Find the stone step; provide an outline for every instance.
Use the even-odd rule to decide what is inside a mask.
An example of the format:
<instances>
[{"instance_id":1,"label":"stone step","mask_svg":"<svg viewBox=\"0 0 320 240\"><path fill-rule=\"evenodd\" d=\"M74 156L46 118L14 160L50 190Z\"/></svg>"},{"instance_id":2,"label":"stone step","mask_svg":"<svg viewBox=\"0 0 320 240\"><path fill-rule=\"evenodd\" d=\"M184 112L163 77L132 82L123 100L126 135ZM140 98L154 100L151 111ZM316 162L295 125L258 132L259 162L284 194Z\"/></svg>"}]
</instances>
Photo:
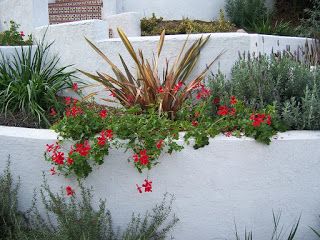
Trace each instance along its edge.
<instances>
[{"instance_id":1,"label":"stone step","mask_svg":"<svg viewBox=\"0 0 320 240\"><path fill-rule=\"evenodd\" d=\"M75 1L67 0L59 0L54 3L50 3L48 6L49 10L49 20L50 24L54 24L68 22L84 20L93 19L101 19L102 5L102 0L73 0Z\"/></svg>"}]
</instances>

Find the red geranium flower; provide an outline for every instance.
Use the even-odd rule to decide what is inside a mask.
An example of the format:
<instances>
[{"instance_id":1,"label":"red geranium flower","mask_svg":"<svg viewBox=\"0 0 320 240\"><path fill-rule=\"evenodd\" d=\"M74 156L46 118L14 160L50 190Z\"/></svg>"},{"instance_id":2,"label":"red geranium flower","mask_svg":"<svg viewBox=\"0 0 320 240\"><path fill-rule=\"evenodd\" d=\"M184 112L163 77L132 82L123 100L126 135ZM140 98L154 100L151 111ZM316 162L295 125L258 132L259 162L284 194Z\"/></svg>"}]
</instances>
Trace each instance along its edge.
<instances>
[{"instance_id":1,"label":"red geranium flower","mask_svg":"<svg viewBox=\"0 0 320 240\"><path fill-rule=\"evenodd\" d=\"M148 181L146 178L144 181L144 184L142 184L142 188L143 186L145 188L145 192L152 192L152 181Z\"/></svg>"},{"instance_id":2,"label":"red geranium flower","mask_svg":"<svg viewBox=\"0 0 320 240\"><path fill-rule=\"evenodd\" d=\"M210 91L207 87L206 89L202 84L201 89L198 93L196 97L197 100L198 98L198 100L202 98L206 98L210 96Z\"/></svg>"},{"instance_id":3,"label":"red geranium flower","mask_svg":"<svg viewBox=\"0 0 320 240\"><path fill-rule=\"evenodd\" d=\"M142 193L142 187L141 187L137 184L136 183L137 190L140 192L138 193Z\"/></svg>"},{"instance_id":4,"label":"red geranium flower","mask_svg":"<svg viewBox=\"0 0 320 240\"><path fill-rule=\"evenodd\" d=\"M76 149L74 150L80 154L80 155L85 157L86 156L90 153L91 147L88 141L86 139L83 144L79 143L76 144Z\"/></svg>"},{"instance_id":5,"label":"red geranium flower","mask_svg":"<svg viewBox=\"0 0 320 240\"><path fill-rule=\"evenodd\" d=\"M217 113L218 115L223 116L227 115L229 110L227 106L219 106Z\"/></svg>"},{"instance_id":6,"label":"red geranium flower","mask_svg":"<svg viewBox=\"0 0 320 240\"><path fill-rule=\"evenodd\" d=\"M160 139L156 144L157 149L161 149L163 145L164 140Z\"/></svg>"},{"instance_id":7,"label":"red geranium flower","mask_svg":"<svg viewBox=\"0 0 320 240\"><path fill-rule=\"evenodd\" d=\"M269 114L267 117L266 124L271 125L271 116Z\"/></svg>"},{"instance_id":8,"label":"red geranium flower","mask_svg":"<svg viewBox=\"0 0 320 240\"><path fill-rule=\"evenodd\" d=\"M65 101L66 105L70 105L71 103L71 97L65 97Z\"/></svg>"},{"instance_id":9,"label":"red geranium flower","mask_svg":"<svg viewBox=\"0 0 320 240\"><path fill-rule=\"evenodd\" d=\"M75 192L71 187L72 186L67 186L66 189L67 196L72 196L76 193Z\"/></svg>"},{"instance_id":10,"label":"red geranium flower","mask_svg":"<svg viewBox=\"0 0 320 240\"><path fill-rule=\"evenodd\" d=\"M63 165L64 163L64 153L62 152L54 152L54 153L52 157L52 161L59 165Z\"/></svg>"},{"instance_id":11,"label":"red geranium flower","mask_svg":"<svg viewBox=\"0 0 320 240\"><path fill-rule=\"evenodd\" d=\"M23 31L19 31L21 32L19 33L21 37L24 37L25 35Z\"/></svg>"},{"instance_id":12,"label":"red geranium flower","mask_svg":"<svg viewBox=\"0 0 320 240\"><path fill-rule=\"evenodd\" d=\"M192 126L197 127L198 125L198 121L192 121Z\"/></svg>"},{"instance_id":13,"label":"red geranium flower","mask_svg":"<svg viewBox=\"0 0 320 240\"><path fill-rule=\"evenodd\" d=\"M237 100L235 96L231 96L230 100L230 104L233 105L237 103Z\"/></svg>"},{"instance_id":14,"label":"red geranium flower","mask_svg":"<svg viewBox=\"0 0 320 240\"><path fill-rule=\"evenodd\" d=\"M140 155L140 164L143 165L147 165L149 162L149 156L147 155Z\"/></svg>"},{"instance_id":15,"label":"red geranium flower","mask_svg":"<svg viewBox=\"0 0 320 240\"><path fill-rule=\"evenodd\" d=\"M164 91L163 87L161 86L160 86L157 91L159 92L157 93L163 93Z\"/></svg>"},{"instance_id":16,"label":"red geranium flower","mask_svg":"<svg viewBox=\"0 0 320 240\"><path fill-rule=\"evenodd\" d=\"M174 92L177 93L179 91L183 84L182 82L178 82L173 89Z\"/></svg>"},{"instance_id":17,"label":"red geranium flower","mask_svg":"<svg viewBox=\"0 0 320 240\"><path fill-rule=\"evenodd\" d=\"M47 144L46 145L47 149L45 150L48 152L50 152L54 150L54 144L49 144L51 145Z\"/></svg>"},{"instance_id":18,"label":"red geranium flower","mask_svg":"<svg viewBox=\"0 0 320 240\"><path fill-rule=\"evenodd\" d=\"M51 175L55 175L56 173L55 167L53 167L50 169Z\"/></svg>"},{"instance_id":19,"label":"red geranium flower","mask_svg":"<svg viewBox=\"0 0 320 240\"><path fill-rule=\"evenodd\" d=\"M107 117L107 111L108 110L104 109L100 111L99 116L103 119Z\"/></svg>"},{"instance_id":20,"label":"red geranium flower","mask_svg":"<svg viewBox=\"0 0 320 240\"><path fill-rule=\"evenodd\" d=\"M134 162L139 162L139 156L136 154L133 155Z\"/></svg>"},{"instance_id":21,"label":"red geranium flower","mask_svg":"<svg viewBox=\"0 0 320 240\"><path fill-rule=\"evenodd\" d=\"M51 108L50 111L50 115L52 116L56 116L57 113L54 108Z\"/></svg>"},{"instance_id":22,"label":"red geranium flower","mask_svg":"<svg viewBox=\"0 0 320 240\"><path fill-rule=\"evenodd\" d=\"M77 83L73 83L72 85L72 89L76 92L78 91L78 84Z\"/></svg>"},{"instance_id":23,"label":"red geranium flower","mask_svg":"<svg viewBox=\"0 0 320 240\"><path fill-rule=\"evenodd\" d=\"M72 165L74 162L74 160L72 158L68 157L67 159L67 163L68 165Z\"/></svg>"}]
</instances>

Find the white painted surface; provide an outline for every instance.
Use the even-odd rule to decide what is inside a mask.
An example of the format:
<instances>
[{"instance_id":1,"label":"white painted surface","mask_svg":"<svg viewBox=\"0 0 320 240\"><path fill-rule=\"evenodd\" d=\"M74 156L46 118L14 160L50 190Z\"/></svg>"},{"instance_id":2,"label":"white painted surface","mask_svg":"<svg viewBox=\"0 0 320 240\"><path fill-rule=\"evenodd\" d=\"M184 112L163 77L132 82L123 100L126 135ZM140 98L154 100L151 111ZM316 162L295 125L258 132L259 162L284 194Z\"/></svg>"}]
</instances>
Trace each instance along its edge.
<instances>
[{"instance_id":1,"label":"white painted surface","mask_svg":"<svg viewBox=\"0 0 320 240\"><path fill-rule=\"evenodd\" d=\"M118 14L107 16L106 15L103 19L107 22L108 28L112 30L113 36L111 37L119 37L117 30L117 28L121 28L126 33L128 37L137 36L141 36L140 17L139 13L133 12L127 12L125 13Z\"/></svg>"},{"instance_id":2,"label":"white painted surface","mask_svg":"<svg viewBox=\"0 0 320 240\"><path fill-rule=\"evenodd\" d=\"M94 187L96 199L100 198L107 199L107 205L114 217L114 224L124 226L129 220L132 211L143 212L161 200L162 194L166 192L175 194L174 211L181 220L172 234L179 240L208 239L233 239L234 219L239 230L254 229L254 235L256 239L270 239L272 224L272 211L282 210L283 222L288 227L301 213L302 217L297 239L306 240L314 239L314 234L310 231L309 226L318 226L318 215L320 211L320 186L319 182L320 160L320 131L292 131L278 134L277 139L273 139L270 146L260 144L251 139L219 136L210 140L210 145L197 151L188 146L180 152L171 155L163 154L160 159L160 164L155 167L148 173L139 174L127 160L131 153L124 153L120 150L111 150L110 155L106 157L104 164L98 168L86 179L85 184ZM50 176L49 171L51 165L43 160L43 153L46 143L51 143L55 141L56 134L49 130L39 130L19 128L0 127L0 172L5 168L7 155L11 154L12 170L14 177L21 177L21 187L19 196L21 209L26 209L30 206L34 188L39 189L42 179L42 171L44 171L54 191L67 185L75 187L77 194L79 190L74 179L66 179L62 176ZM141 184L148 174L153 183L153 193L138 194L135 184Z\"/></svg>"},{"instance_id":3,"label":"white painted surface","mask_svg":"<svg viewBox=\"0 0 320 240\"><path fill-rule=\"evenodd\" d=\"M52 48L53 52L60 53L62 65L72 65L76 68L91 72L101 71L109 74L113 74L109 66L90 47L84 40L85 36L91 40L117 65L121 65L119 54L123 56L125 61L134 74L134 68L135 66L123 44L119 38L109 39L107 35L108 23L103 21L95 20L90 20L66 24L60 24L49 27L46 40L55 42ZM195 69L193 76L198 74L222 51L226 51L211 69L214 73L219 69L228 76L234 63L238 58L239 52L259 52L270 53L272 48L280 50L286 49L287 45L290 44L292 50L296 49L298 45L302 45L306 42L304 38L292 37L284 37L253 34L239 33L212 33L210 39L202 51L200 57L198 64ZM170 35L166 37L159 63L160 73L166 59L173 63L188 35ZM129 37L135 49L142 49L146 59L151 59L159 40L159 36L154 36L150 37ZM35 37L40 39L47 28L37 28ZM202 36L201 34L191 34L189 37L189 44ZM86 89L84 94L94 91L103 91L103 88ZM109 95L103 94L104 98ZM78 76L84 78L83 74Z\"/></svg>"},{"instance_id":4,"label":"white painted surface","mask_svg":"<svg viewBox=\"0 0 320 240\"><path fill-rule=\"evenodd\" d=\"M44 26L49 24L48 17L48 0L2 0L0 3L0 31L8 29L10 20L14 20L16 23L21 24L20 31L24 31L26 35L32 33L35 27ZM8 22L5 25L4 22Z\"/></svg>"},{"instance_id":5,"label":"white painted surface","mask_svg":"<svg viewBox=\"0 0 320 240\"><path fill-rule=\"evenodd\" d=\"M164 17L164 19L175 19L180 20L184 18L196 19L205 20L209 21L218 18L220 9L224 9L226 0L200 0L196 1L192 0L174 0L176 1L164 0L159 1L153 0L118 0L116 3L115 0L104 0L104 12L111 11L113 15L116 7L117 13L130 12L137 12L143 17L151 17L153 12L159 17ZM273 8L272 7L274 0L266 0L266 4L269 8Z\"/></svg>"}]
</instances>

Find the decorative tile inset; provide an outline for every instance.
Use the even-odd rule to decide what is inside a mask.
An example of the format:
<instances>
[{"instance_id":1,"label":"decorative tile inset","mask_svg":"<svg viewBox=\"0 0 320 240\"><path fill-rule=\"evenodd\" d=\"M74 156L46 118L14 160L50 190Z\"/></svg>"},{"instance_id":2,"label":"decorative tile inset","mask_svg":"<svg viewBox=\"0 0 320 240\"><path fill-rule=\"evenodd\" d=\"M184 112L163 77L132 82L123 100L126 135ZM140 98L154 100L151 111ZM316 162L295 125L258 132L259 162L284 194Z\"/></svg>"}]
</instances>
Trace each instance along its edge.
<instances>
[{"instance_id":1,"label":"decorative tile inset","mask_svg":"<svg viewBox=\"0 0 320 240\"><path fill-rule=\"evenodd\" d=\"M94 19L101 19L102 5L102 0L56 0L56 3L49 3L49 20L50 24L54 24L68 22L83 20Z\"/></svg>"}]
</instances>

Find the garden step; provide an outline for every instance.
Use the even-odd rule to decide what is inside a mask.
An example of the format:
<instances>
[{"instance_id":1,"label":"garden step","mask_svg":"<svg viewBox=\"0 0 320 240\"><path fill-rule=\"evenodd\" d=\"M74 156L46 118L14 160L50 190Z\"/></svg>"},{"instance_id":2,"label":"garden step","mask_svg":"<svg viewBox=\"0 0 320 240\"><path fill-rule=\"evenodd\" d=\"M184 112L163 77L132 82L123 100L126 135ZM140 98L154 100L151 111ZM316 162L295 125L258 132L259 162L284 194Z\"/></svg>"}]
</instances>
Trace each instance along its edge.
<instances>
[{"instance_id":1,"label":"garden step","mask_svg":"<svg viewBox=\"0 0 320 240\"><path fill-rule=\"evenodd\" d=\"M102 5L102 0L78 0L74 1L68 0L59 0L55 3L51 3L48 5L49 9L49 20L50 24L69 22L82 20L95 19L101 19Z\"/></svg>"}]
</instances>

